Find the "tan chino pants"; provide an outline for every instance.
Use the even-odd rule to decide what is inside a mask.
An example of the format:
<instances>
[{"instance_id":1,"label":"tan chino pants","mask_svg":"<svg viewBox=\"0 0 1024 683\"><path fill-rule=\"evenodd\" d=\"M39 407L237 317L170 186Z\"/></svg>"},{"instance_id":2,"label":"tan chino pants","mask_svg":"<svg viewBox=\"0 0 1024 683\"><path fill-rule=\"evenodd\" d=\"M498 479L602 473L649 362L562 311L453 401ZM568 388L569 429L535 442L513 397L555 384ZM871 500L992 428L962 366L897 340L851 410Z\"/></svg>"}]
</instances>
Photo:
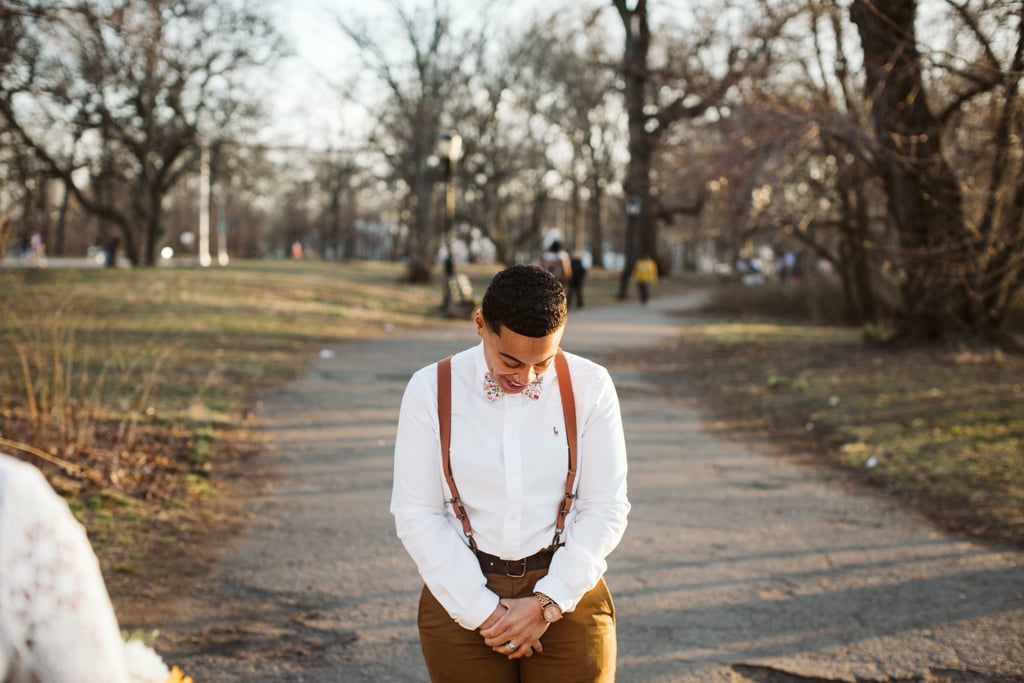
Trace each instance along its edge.
<instances>
[{"instance_id":1,"label":"tan chino pants","mask_svg":"<svg viewBox=\"0 0 1024 683\"><path fill-rule=\"evenodd\" d=\"M467 631L455 622L425 586L421 594L418 619L422 651L433 683L609 683L615 679L616 653L615 612L611 596L603 579L585 595L575 610L550 626L541 639L544 651L525 658L511 660L487 646L478 631ZM547 569L539 569L520 577L487 574L487 586L501 597L514 598L530 596L537 581L546 574Z\"/></svg>"}]
</instances>

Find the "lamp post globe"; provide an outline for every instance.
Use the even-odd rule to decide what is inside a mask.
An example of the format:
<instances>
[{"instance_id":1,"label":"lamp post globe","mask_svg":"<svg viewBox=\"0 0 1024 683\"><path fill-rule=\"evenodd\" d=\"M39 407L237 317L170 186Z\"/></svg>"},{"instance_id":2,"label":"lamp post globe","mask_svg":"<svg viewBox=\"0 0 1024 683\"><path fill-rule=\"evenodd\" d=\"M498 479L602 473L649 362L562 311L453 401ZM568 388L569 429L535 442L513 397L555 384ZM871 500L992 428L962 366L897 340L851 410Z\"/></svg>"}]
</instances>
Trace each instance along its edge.
<instances>
[{"instance_id":1,"label":"lamp post globe","mask_svg":"<svg viewBox=\"0 0 1024 683\"><path fill-rule=\"evenodd\" d=\"M627 216L634 219L640 215L642 208L642 199L637 196L631 196L626 201L625 209Z\"/></svg>"}]
</instances>

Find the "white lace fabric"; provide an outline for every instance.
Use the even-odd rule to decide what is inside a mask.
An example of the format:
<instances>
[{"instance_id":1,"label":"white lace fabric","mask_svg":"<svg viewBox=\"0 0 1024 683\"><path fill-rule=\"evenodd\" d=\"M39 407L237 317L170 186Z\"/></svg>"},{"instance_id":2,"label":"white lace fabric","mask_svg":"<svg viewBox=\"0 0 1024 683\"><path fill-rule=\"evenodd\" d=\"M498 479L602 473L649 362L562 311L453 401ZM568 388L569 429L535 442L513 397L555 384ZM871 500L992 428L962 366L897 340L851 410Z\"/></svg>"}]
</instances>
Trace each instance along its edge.
<instances>
[{"instance_id":1,"label":"white lace fabric","mask_svg":"<svg viewBox=\"0 0 1024 683\"><path fill-rule=\"evenodd\" d=\"M0 683L128 683L121 638L116 619L94 552L81 525L75 520L66 504L50 487L40 472L32 466L0 453Z\"/></svg>"}]
</instances>

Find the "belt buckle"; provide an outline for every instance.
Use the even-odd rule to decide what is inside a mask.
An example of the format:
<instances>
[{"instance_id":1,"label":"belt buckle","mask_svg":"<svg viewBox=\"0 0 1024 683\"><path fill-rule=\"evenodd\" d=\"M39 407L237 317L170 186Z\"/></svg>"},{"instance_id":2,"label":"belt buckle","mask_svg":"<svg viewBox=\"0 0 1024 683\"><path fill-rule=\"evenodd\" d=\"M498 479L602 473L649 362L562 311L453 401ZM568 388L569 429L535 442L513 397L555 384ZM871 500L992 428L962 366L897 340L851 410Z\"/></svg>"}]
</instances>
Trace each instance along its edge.
<instances>
[{"instance_id":1,"label":"belt buckle","mask_svg":"<svg viewBox=\"0 0 1024 683\"><path fill-rule=\"evenodd\" d=\"M505 560L505 567L506 570L505 575L512 578L520 578L526 575L527 567L527 562L525 557L519 560ZM522 566L518 573L512 573L512 567L517 564Z\"/></svg>"}]
</instances>

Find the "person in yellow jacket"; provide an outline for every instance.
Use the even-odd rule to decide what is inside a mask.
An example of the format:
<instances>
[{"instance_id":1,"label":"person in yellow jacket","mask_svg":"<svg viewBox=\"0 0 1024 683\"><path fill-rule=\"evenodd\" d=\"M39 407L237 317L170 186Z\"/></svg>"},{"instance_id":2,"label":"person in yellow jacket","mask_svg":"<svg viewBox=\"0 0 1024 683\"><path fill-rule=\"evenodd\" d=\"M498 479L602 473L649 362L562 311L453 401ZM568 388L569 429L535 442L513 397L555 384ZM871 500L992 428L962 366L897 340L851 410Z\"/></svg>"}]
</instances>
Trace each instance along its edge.
<instances>
[{"instance_id":1,"label":"person in yellow jacket","mask_svg":"<svg viewBox=\"0 0 1024 683\"><path fill-rule=\"evenodd\" d=\"M633 278L637 285L641 304L646 305L650 297L650 291L652 283L656 281L658 276L658 270L655 262L649 255L645 255L636 261L633 271Z\"/></svg>"}]
</instances>

